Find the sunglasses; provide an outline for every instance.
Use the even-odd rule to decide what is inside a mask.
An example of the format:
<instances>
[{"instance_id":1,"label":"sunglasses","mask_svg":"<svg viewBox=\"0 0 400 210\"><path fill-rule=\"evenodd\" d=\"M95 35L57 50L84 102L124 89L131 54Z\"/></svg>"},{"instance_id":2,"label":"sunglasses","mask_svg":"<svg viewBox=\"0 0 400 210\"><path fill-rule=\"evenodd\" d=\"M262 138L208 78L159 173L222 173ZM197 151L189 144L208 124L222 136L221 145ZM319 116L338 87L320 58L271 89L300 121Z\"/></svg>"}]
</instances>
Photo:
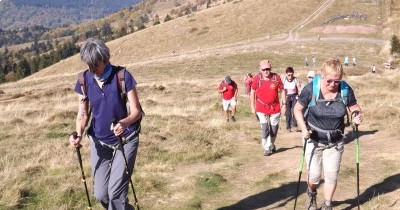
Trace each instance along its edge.
<instances>
[{"instance_id":1,"label":"sunglasses","mask_svg":"<svg viewBox=\"0 0 400 210\"><path fill-rule=\"evenodd\" d=\"M264 69L260 69L263 71L271 71L271 68L266 68Z\"/></svg>"},{"instance_id":2,"label":"sunglasses","mask_svg":"<svg viewBox=\"0 0 400 210\"><path fill-rule=\"evenodd\" d=\"M337 85L342 81L340 80L334 80L328 79L330 80L326 80L327 84L335 83L333 84Z\"/></svg>"}]
</instances>

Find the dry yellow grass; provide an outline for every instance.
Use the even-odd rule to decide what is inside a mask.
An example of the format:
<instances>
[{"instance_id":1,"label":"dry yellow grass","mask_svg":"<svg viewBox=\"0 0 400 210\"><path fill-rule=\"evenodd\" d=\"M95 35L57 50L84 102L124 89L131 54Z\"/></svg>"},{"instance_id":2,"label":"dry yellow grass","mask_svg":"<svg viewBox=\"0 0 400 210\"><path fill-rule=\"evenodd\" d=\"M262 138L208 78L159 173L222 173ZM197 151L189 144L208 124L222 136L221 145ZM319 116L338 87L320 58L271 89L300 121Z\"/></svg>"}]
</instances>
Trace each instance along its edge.
<instances>
[{"instance_id":1,"label":"dry yellow grass","mask_svg":"<svg viewBox=\"0 0 400 210\"><path fill-rule=\"evenodd\" d=\"M258 42L256 47L235 49L226 44L259 41L258 37L275 33L285 33L317 6L320 1L291 1L286 5L272 1L267 3L254 0L246 0L236 3L232 2L137 33L121 38L110 43L113 63L128 66L139 83L138 90L140 99L147 114L144 121L136 171L134 181L142 209L215 209L226 207L233 209L292 209L301 151L298 133L279 133L277 144L279 152L267 158L263 157L259 142L260 133L259 125L249 111L248 98L242 95L243 89L240 84L239 106L236 123L227 124L222 120L221 103L215 87L228 72L238 83L245 72L255 72L257 64L263 58L271 58L275 71L281 72L288 65L294 66L297 74L303 80L308 69L303 64L305 55L318 54L318 63L331 56L342 58L347 54L356 53L359 60L359 66L345 69L346 77L355 90L358 99L364 110L365 122L360 128L361 160L361 191L363 198L362 209L400 209L399 203L400 191L398 186L400 173L398 146L400 144L396 126L400 123L400 102L397 90L400 72L384 70L378 65L378 74L368 73L368 66L382 63L385 59L378 55L381 49L381 44L337 42L304 42L269 45L270 42ZM0 154L5 154L0 157L0 209L81 209L86 207L84 191L74 150L68 148L67 136L73 127L78 102L73 90L77 72L85 68L80 62L77 55L18 82L3 84L0 88L5 94L0 95ZM354 142L346 145L338 188L335 198L338 210L350 207L355 194L355 154ZM89 165L89 145L86 139L82 151L87 179L91 180ZM196 28L210 27L207 36L194 36L186 33L196 22ZM277 13L288 9L299 8L300 3L305 6L301 13L290 17ZM177 43L181 43L182 56L169 56L170 51ZM235 15L254 25L248 28L243 22L233 23ZM197 46L212 48L213 50L195 53ZM303 188L298 203L301 207L306 198ZM213 51L223 46L228 48L222 53L216 55ZM225 41L219 38L222 31L231 37ZM172 42L158 43L164 36L171 38ZM262 22L271 27L261 29L255 27ZM146 43L146 48L139 50L137 43ZM260 18L247 19L267 10ZM227 24L217 27L217 19ZM243 35L235 30L243 27ZM266 14L274 14L271 20ZM271 24L280 21L287 24ZM97 203L94 209L101 209ZM190 23L189 18L197 18ZM176 30L170 27L177 25Z\"/></svg>"}]
</instances>

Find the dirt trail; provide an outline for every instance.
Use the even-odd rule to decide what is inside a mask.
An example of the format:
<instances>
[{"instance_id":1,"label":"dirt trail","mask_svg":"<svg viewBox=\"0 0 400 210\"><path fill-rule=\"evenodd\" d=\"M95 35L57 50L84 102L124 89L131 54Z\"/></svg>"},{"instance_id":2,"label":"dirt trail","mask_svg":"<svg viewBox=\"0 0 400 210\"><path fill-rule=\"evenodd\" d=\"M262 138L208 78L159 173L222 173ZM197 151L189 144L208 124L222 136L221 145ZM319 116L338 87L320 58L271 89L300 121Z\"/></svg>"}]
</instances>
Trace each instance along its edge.
<instances>
[{"instance_id":1,"label":"dirt trail","mask_svg":"<svg viewBox=\"0 0 400 210\"><path fill-rule=\"evenodd\" d=\"M229 55L247 52L261 51L271 47L276 46L294 43L307 43L326 42L330 43L335 42L339 42L352 43L356 42L363 43L371 43L379 45L383 45L385 40L372 38L364 38L328 36L320 39L316 38L301 38L299 33L303 28L305 26L310 23L318 17L318 15L325 11L330 6L336 1L334 0L326 0L308 16L290 29L287 35L282 38L270 39L265 38L265 36L248 40L244 42L240 42L217 46L210 48L203 48L200 53L199 50L183 51L178 54L170 55L172 54L150 57L152 58L131 63L124 63L125 66L140 66L155 63L166 63L175 62L181 60L206 58L213 56Z\"/></svg>"}]
</instances>

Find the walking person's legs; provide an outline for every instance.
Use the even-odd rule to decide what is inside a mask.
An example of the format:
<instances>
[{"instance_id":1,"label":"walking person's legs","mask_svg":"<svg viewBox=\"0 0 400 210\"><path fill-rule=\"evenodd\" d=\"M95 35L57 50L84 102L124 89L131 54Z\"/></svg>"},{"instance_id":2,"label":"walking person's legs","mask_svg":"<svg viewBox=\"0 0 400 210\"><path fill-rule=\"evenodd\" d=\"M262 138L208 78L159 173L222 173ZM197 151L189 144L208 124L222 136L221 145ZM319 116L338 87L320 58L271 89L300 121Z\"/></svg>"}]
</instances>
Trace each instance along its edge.
<instances>
[{"instance_id":1,"label":"walking person's legs","mask_svg":"<svg viewBox=\"0 0 400 210\"><path fill-rule=\"evenodd\" d=\"M232 113L231 115L231 119L234 123L236 121L235 116L237 106L237 102L233 99L231 99L230 102L231 109Z\"/></svg>"},{"instance_id":2,"label":"walking person's legs","mask_svg":"<svg viewBox=\"0 0 400 210\"><path fill-rule=\"evenodd\" d=\"M325 206L330 207L332 206L331 202L336 189L337 183L338 174L339 174L341 160L344 149L344 145L343 141L340 141L334 146L330 148L323 151L323 157L324 175L325 181L324 186L324 190Z\"/></svg>"},{"instance_id":3,"label":"walking person's legs","mask_svg":"<svg viewBox=\"0 0 400 210\"><path fill-rule=\"evenodd\" d=\"M286 98L286 108L285 112L286 122L286 129L289 133L291 130L291 122L292 118L291 103L290 99L291 99L289 95L287 95Z\"/></svg>"},{"instance_id":4,"label":"walking person's legs","mask_svg":"<svg viewBox=\"0 0 400 210\"><path fill-rule=\"evenodd\" d=\"M129 175L126 175L124 158L122 152L119 150L116 152L112 166L111 171L109 183L108 192L110 196L110 204L108 210L128 209L128 204L129 204L127 195L129 190L129 181L132 175L139 143L139 137L137 136L132 140L125 144L123 149L124 149L126 159L128 163L128 169Z\"/></svg>"},{"instance_id":5,"label":"walking person's legs","mask_svg":"<svg viewBox=\"0 0 400 210\"><path fill-rule=\"evenodd\" d=\"M229 122L229 112L230 100L226 100L222 99L222 103L224 112L224 116L226 121Z\"/></svg>"},{"instance_id":6,"label":"walking person's legs","mask_svg":"<svg viewBox=\"0 0 400 210\"><path fill-rule=\"evenodd\" d=\"M101 204L104 208L108 208L109 203L108 184L110 176L112 160L113 150L96 143L95 144L93 138L89 137L91 140L91 165L94 187L94 196Z\"/></svg>"},{"instance_id":7,"label":"walking person's legs","mask_svg":"<svg viewBox=\"0 0 400 210\"><path fill-rule=\"evenodd\" d=\"M317 187L320 181L321 174L322 170L322 151L314 141L308 140L306 148L305 157L307 165L308 176L307 183L308 187L307 191L308 199L306 205L306 209L309 210L316 210L317 208L317 202L316 198L317 194Z\"/></svg>"}]
</instances>

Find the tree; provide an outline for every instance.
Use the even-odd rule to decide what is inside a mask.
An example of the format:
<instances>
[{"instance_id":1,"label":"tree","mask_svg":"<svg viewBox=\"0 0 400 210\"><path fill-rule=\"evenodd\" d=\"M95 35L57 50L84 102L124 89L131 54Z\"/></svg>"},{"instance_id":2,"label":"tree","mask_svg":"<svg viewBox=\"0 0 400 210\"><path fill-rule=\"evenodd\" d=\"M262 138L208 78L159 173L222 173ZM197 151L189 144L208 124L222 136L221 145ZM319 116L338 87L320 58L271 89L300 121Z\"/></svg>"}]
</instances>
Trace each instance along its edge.
<instances>
[{"instance_id":1,"label":"tree","mask_svg":"<svg viewBox=\"0 0 400 210\"><path fill-rule=\"evenodd\" d=\"M153 25L157 25L160 24L160 19L157 13L154 17Z\"/></svg>"},{"instance_id":2,"label":"tree","mask_svg":"<svg viewBox=\"0 0 400 210\"><path fill-rule=\"evenodd\" d=\"M109 40L112 36L112 31L110 23L107 22L103 24L100 30L100 33L101 37L105 39L105 40Z\"/></svg>"},{"instance_id":3,"label":"tree","mask_svg":"<svg viewBox=\"0 0 400 210\"><path fill-rule=\"evenodd\" d=\"M392 56L394 54L400 54L400 42L397 36L395 35L392 36L391 45L391 52Z\"/></svg>"},{"instance_id":4,"label":"tree","mask_svg":"<svg viewBox=\"0 0 400 210\"><path fill-rule=\"evenodd\" d=\"M17 78L20 79L24 78L25 77L30 75L31 74L31 70L28 62L25 58L21 60L17 65L16 70Z\"/></svg>"},{"instance_id":5,"label":"tree","mask_svg":"<svg viewBox=\"0 0 400 210\"><path fill-rule=\"evenodd\" d=\"M165 22L172 20L171 15L170 17L168 13L164 19L164 23Z\"/></svg>"}]
</instances>

